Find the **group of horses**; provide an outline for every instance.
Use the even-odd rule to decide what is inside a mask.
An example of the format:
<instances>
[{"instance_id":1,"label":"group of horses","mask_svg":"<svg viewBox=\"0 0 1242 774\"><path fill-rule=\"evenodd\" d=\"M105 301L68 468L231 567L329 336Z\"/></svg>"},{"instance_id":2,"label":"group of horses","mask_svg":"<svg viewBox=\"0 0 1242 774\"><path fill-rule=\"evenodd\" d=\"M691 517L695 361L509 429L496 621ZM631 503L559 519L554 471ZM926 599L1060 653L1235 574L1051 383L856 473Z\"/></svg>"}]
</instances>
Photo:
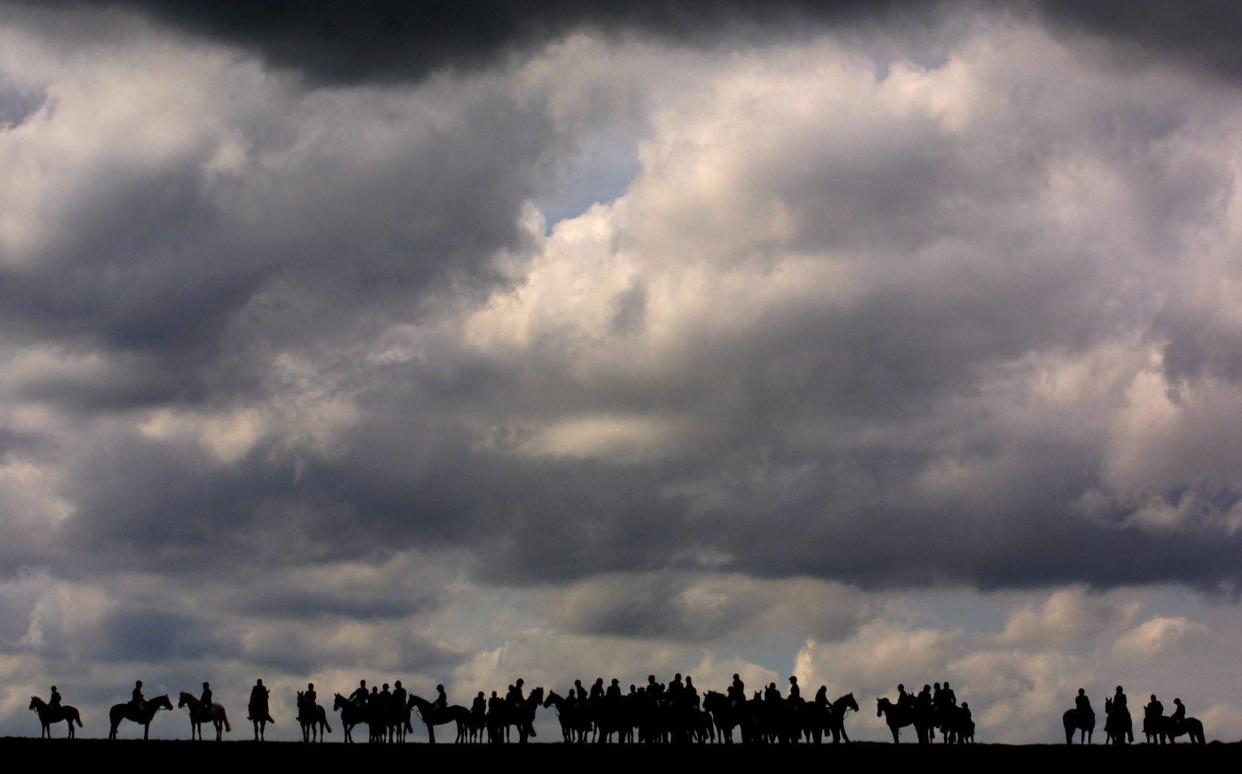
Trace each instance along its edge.
<instances>
[{"instance_id":1,"label":"group of horses","mask_svg":"<svg viewBox=\"0 0 1242 774\"><path fill-rule=\"evenodd\" d=\"M1205 744L1204 725L1197 718L1187 717L1179 721L1172 717L1148 710L1144 713L1143 732L1148 743L1173 744L1178 736L1187 736L1192 743ZM1111 697L1105 700L1105 743L1122 745L1133 741L1133 723L1128 708L1115 704ZM1079 734L1080 743L1090 743L1096 724L1095 713L1089 709L1071 708L1062 715L1067 744L1073 744L1075 732Z\"/></svg>"},{"instance_id":2,"label":"group of horses","mask_svg":"<svg viewBox=\"0 0 1242 774\"><path fill-rule=\"evenodd\" d=\"M732 743L735 728L743 742L821 742L831 733L834 742L849 741L844 729L844 717L847 710L859 711L853 694L848 694L831 703L805 702L781 699L775 701L758 698L740 702L718 692L708 691L699 706L640 690L625 695L597 697L582 703L550 692L543 706L556 709L564 741L568 743L615 741L657 743L669 742Z\"/></svg>"},{"instance_id":3,"label":"group of horses","mask_svg":"<svg viewBox=\"0 0 1242 774\"><path fill-rule=\"evenodd\" d=\"M543 688L536 688L530 695L519 700L515 698L498 702L492 711L480 715L460 705L440 706L412 693L403 701L372 701L365 703L354 701L338 693L334 695L333 710L339 713L346 743L353 743L353 729L360 724L368 725L370 742L401 743L412 729L411 721L415 710L426 728L429 742L435 743L435 726L454 724L456 732L455 742L461 743L482 741L485 731L489 741L507 741L512 737L511 730L516 728L519 741L524 743L534 734L533 725L537 709L544 701ZM323 741L323 731L331 732L323 708L305 700L303 693L298 693L299 722L302 726L304 742Z\"/></svg>"},{"instance_id":4,"label":"group of horses","mask_svg":"<svg viewBox=\"0 0 1242 774\"><path fill-rule=\"evenodd\" d=\"M877 698L877 717L883 717L893 737L894 743L900 743L900 729L911 725L915 731L918 743L928 744L934 741L938 729L944 743L973 743L975 726L967 708L953 704L936 704L925 702L892 703L887 697Z\"/></svg>"}]
</instances>

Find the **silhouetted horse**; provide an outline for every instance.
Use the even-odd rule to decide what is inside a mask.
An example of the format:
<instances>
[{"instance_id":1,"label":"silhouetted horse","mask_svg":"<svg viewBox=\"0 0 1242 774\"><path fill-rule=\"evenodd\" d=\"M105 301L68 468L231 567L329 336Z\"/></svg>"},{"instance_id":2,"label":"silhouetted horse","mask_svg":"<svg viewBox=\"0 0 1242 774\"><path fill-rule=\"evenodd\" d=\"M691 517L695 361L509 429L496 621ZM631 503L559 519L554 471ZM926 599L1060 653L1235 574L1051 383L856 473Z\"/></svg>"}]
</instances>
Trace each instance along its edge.
<instances>
[{"instance_id":1,"label":"silhouetted horse","mask_svg":"<svg viewBox=\"0 0 1242 774\"><path fill-rule=\"evenodd\" d=\"M344 731L344 741L352 744L352 729L359 724L369 724L370 719L367 714L366 708L356 704L337 692L334 696L333 710L340 712L341 720Z\"/></svg>"},{"instance_id":2,"label":"silhouetted horse","mask_svg":"<svg viewBox=\"0 0 1242 774\"><path fill-rule=\"evenodd\" d=\"M1128 709L1115 707L1111 697L1105 699L1105 707L1106 719L1105 723L1106 743L1117 744L1124 744L1133 741L1132 719Z\"/></svg>"},{"instance_id":3,"label":"silhouetted horse","mask_svg":"<svg viewBox=\"0 0 1242 774\"><path fill-rule=\"evenodd\" d=\"M110 710L109 715L111 727L108 738L112 740L116 739L118 727L123 720L127 720L143 726L144 730L143 740L149 739L149 727L156 713L161 709L173 710L173 707L167 695L161 695L145 702L143 708L136 712L130 703L115 704Z\"/></svg>"},{"instance_id":4,"label":"silhouetted horse","mask_svg":"<svg viewBox=\"0 0 1242 774\"><path fill-rule=\"evenodd\" d=\"M877 717L883 716L892 734L895 743L899 743L899 729L908 725L914 725L919 744L926 744L930 742L929 733L931 726L931 719L928 712L915 707L901 707L892 703L886 698L877 698Z\"/></svg>"},{"instance_id":5,"label":"silhouetted horse","mask_svg":"<svg viewBox=\"0 0 1242 774\"><path fill-rule=\"evenodd\" d=\"M1188 735L1192 743L1205 744L1204 730L1201 721L1193 717L1187 717L1179 723L1175 723L1172 717L1162 715L1158 717L1153 717L1144 723L1144 730L1147 734L1149 743L1155 735L1162 743L1167 739L1168 743L1174 743L1177 736Z\"/></svg>"},{"instance_id":6,"label":"silhouetted horse","mask_svg":"<svg viewBox=\"0 0 1242 774\"><path fill-rule=\"evenodd\" d=\"M588 708L577 703L569 701L554 691L550 691L543 703L544 708L555 708L565 743L578 743L585 742L587 734L591 731L592 724L589 718Z\"/></svg>"},{"instance_id":7,"label":"silhouetted horse","mask_svg":"<svg viewBox=\"0 0 1242 774\"><path fill-rule=\"evenodd\" d=\"M827 724L825 730L832 734L834 744L839 743L842 737L847 744L850 740L844 730L844 716L849 709L859 713L859 707L852 692L840 697L829 705L828 710Z\"/></svg>"},{"instance_id":8,"label":"silhouetted horse","mask_svg":"<svg viewBox=\"0 0 1242 774\"><path fill-rule=\"evenodd\" d=\"M188 707L192 734L192 740L196 738L202 740L201 725L205 723L212 723L216 731L216 741L222 741L222 730L232 731L229 723L225 709L221 704L213 703L210 708L202 707L199 698L187 692L180 692L179 697L178 708Z\"/></svg>"},{"instance_id":9,"label":"silhouetted horse","mask_svg":"<svg viewBox=\"0 0 1242 774\"><path fill-rule=\"evenodd\" d=\"M943 743L962 743L974 741L974 723L967 713L966 709L956 705L949 704L935 709L936 726L941 730Z\"/></svg>"},{"instance_id":10,"label":"silhouetted horse","mask_svg":"<svg viewBox=\"0 0 1242 774\"><path fill-rule=\"evenodd\" d=\"M410 693L407 707L417 710L428 731L429 743L435 743L434 726L455 723L457 731L456 742L461 743L466 740L466 729L470 719L470 711L462 705L450 705L441 710L433 709L432 702Z\"/></svg>"},{"instance_id":11,"label":"silhouetted horse","mask_svg":"<svg viewBox=\"0 0 1242 774\"><path fill-rule=\"evenodd\" d=\"M76 707L65 705L56 708L52 707L39 697L32 696L28 709L36 711L41 724L41 738L52 738L50 730L51 725L63 721L67 723L67 738L75 738L75 722L78 727L82 727L79 711Z\"/></svg>"},{"instance_id":12,"label":"silhouetted horse","mask_svg":"<svg viewBox=\"0 0 1242 774\"><path fill-rule=\"evenodd\" d=\"M1085 744L1090 743L1096 723L1096 717L1094 712L1080 713L1077 708L1072 708L1063 713L1063 724L1066 736L1066 744L1072 744L1075 730L1080 732L1080 742Z\"/></svg>"},{"instance_id":13,"label":"silhouetted horse","mask_svg":"<svg viewBox=\"0 0 1242 774\"><path fill-rule=\"evenodd\" d=\"M332 731L326 717L326 712L324 708L316 703L306 701L305 691L297 691L298 721L302 730L304 743L317 741L322 742L325 731L330 734Z\"/></svg>"},{"instance_id":14,"label":"silhouetted horse","mask_svg":"<svg viewBox=\"0 0 1242 774\"><path fill-rule=\"evenodd\" d=\"M506 699L499 707L494 718L489 715L489 733L496 742L504 741L509 726L517 726L519 742L525 744L533 732L533 722L538 707L543 703L544 691L542 687L537 687L519 703Z\"/></svg>"},{"instance_id":15,"label":"silhouetted horse","mask_svg":"<svg viewBox=\"0 0 1242 774\"><path fill-rule=\"evenodd\" d=\"M736 707L728 696L715 691L708 691L703 698L703 706L705 711L709 713L716 727L718 741L728 744L733 743L733 729L741 724L744 713L744 707Z\"/></svg>"}]
</instances>

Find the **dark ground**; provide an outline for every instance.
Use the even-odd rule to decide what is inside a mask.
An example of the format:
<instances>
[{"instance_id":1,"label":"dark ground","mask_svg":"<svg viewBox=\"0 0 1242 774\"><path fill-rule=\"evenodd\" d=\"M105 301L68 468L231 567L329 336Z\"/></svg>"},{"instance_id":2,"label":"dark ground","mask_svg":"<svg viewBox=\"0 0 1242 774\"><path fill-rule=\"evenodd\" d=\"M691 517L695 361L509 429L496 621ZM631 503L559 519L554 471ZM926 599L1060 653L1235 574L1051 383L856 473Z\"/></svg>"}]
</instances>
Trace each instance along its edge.
<instances>
[{"instance_id":1,"label":"dark ground","mask_svg":"<svg viewBox=\"0 0 1242 774\"><path fill-rule=\"evenodd\" d=\"M37 767L79 765L96 770L114 766L149 772L152 765L168 766L167 772L221 766L272 767L272 771L323 769L353 770L359 766L435 763L497 765L557 763L623 765L629 761L669 765L671 752L684 760L726 766L757 767L771 762L837 765L944 764L954 771L1005 772L1001 767L1102 766L1124 765L1166 767L1175 772L1186 766L1232 767L1242 763L1242 743L1163 746L1135 745L1127 747L1044 745L917 746L859 742L848 745L745 746L705 745L700 746L592 745L569 746L551 743L506 746L429 744L381 745L329 743L315 746L286 742L213 742L76 739L9 738L0 738L0 756L11 765L21 760Z\"/></svg>"}]
</instances>

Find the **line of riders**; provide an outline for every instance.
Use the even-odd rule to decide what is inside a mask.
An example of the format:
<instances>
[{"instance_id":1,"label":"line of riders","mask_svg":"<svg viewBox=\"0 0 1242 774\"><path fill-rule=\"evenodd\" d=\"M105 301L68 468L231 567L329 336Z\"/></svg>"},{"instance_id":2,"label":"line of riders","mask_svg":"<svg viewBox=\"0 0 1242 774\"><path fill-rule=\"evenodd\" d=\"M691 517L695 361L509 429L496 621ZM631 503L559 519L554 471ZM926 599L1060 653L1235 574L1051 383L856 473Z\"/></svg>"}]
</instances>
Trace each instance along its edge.
<instances>
[{"instance_id":1,"label":"line of riders","mask_svg":"<svg viewBox=\"0 0 1242 774\"><path fill-rule=\"evenodd\" d=\"M1149 703L1145 705L1142 729L1148 743L1173 744L1179 736L1187 735L1192 743L1203 744L1205 740L1202 723L1196 718L1187 716L1185 707L1180 698L1174 698L1175 711L1169 716L1164 716L1164 707L1155 694L1151 694ZM1105 726L1106 744L1121 744L1134 743L1134 734L1132 721L1123 687L1118 685L1113 696L1105 699ZM1090 743L1096 723L1096 716L1084 689L1080 688L1075 699L1075 706L1062 715L1067 744L1072 744L1076 732L1080 732L1080 743Z\"/></svg>"},{"instance_id":2,"label":"line of riders","mask_svg":"<svg viewBox=\"0 0 1242 774\"><path fill-rule=\"evenodd\" d=\"M457 742L509 742L515 734L520 744L536 736L533 724L539 706L556 710L564 742L733 742L735 728L744 743L822 742L830 733L834 742L850 741L843 724L847 711L860 711L852 692L829 702L826 686L821 685L811 701L803 700L796 676L789 677L788 696L782 696L775 682L747 698L744 684L737 673L724 693L709 691L700 696L691 676L678 674L666 685L649 676L645 686L630 685L626 693L615 677L608 686L598 677L588 691L578 679L564 696L538 688L525 695L523 679L517 679L502 697L494 690L489 698L480 690L469 708L449 704L443 685L438 685L436 698L430 701L409 693L399 682L368 688L365 679L349 696L333 695L333 710L340 713L346 742L353 742L353 728L366 723L371 742L402 742L411 730L412 713L416 709L434 744L436 725L455 724ZM947 681L911 695L899 684L897 702L877 699L877 716L885 716L896 743L900 727L914 725L920 742L932 741L938 729L946 742L973 742L974 728L968 703L959 704ZM188 708L193 738L202 739L202 724L215 726L217 742L231 728L224 706L214 702L210 685L205 682L199 696L182 691L177 707ZM130 701L111 707L109 739L115 739L119 724L125 719L143 726L146 740L151 722L160 709L174 709L168 695L146 699L137 680ZM297 708L304 741L321 741L332 729L312 683L297 693ZM29 708L38 712L44 736L51 737L50 725L67 721L71 738L82 723L77 709L63 704L55 685L49 702L33 696ZM269 710L270 691L259 679L252 688L248 708L256 740L263 740L266 725L274 722Z\"/></svg>"},{"instance_id":3,"label":"line of riders","mask_svg":"<svg viewBox=\"0 0 1242 774\"><path fill-rule=\"evenodd\" d=\"M477 694L470 708L449 704L443 685L437 686L437 697L430 701L407 692L400 681L368 689L364 679L351 695L334 694L333 709L340 713L346 742L352 742L352 729L360 723L369 726L371 742L402 742L411 730L412 711L417 710L434 744L434 726L455 723L458 742L511 742L513 728L522 744L536 735L533 723L538 707L555 708L565 743L602 742L716 742L732 743L736 728L743 742L821 742L831 733L834 742L849 740L843 725L846 712L860 710L852 692L830 702L822 684L811 701L802 700L796 676L790 676L788 697L782 697L774 682L747 699L744 685L737 673L724 694L710 690L701 697L691 677L678 673L667 686L649 675L646 685L623 690L615 677L607 687L599 677L588 691L578 679L564 696L538 688L525 696L522 678L509 686L506 696ZM944 742L974 742L974 726L968 702L959 703L948 681L924 686L916 696L898 684L898 699L877 698L877 717L884 717L896 743L902 727L913 726L920 744L932 742L938 729ZM1183 734L1199 745L1205 742L1202 722L1188 715L1180 698L1174 698L1174 714L1165 717L1163 705L1153 693L1144 709L1143 730L1149 743L1172 743ZM214 724L217 742L231 728L224 707L214 702L210 685L204 681L201 695L181 692L177 707L189 709L192 737L202 739L202 724ZM143 726L146 740L151 722L158 710L174 708L166 694L147 700L137 680L130 701L111 707L109 739L115 739L120 723L125 719ZM28 708L37 712L44 737L50 737L53 723L66 722L70 739L83 724L78 709L64 704L54 685L48 702L33 696ZM305 742L320 741L332 730L312 683L297 693L298 718ZM1132 744L1134 735L1126 694L1119 685L1105 703L1106 743ZM1073 707L1062 715L1067 745L1079 731L1081 743L1090 743L1097 719L1085 690L1080 688ZM274 723L269 711L269 691L260 678L252 688L248 708L256 740L263 740L266 723Z\"/></svg>"}]
</instances>

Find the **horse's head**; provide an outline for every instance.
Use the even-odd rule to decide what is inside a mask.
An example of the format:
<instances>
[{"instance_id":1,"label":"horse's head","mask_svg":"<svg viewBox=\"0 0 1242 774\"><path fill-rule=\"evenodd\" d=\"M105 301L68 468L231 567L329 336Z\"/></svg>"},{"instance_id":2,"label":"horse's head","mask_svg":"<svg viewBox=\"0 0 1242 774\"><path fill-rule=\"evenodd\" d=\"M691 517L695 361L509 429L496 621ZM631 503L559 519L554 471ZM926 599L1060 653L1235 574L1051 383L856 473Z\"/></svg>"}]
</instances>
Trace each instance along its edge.
<instances>
[{"instance_id":1,"label":"horse's head","mask_svg":"<svg viewBox=\"0 0 1242 774\"><path fill-rule=\"evenodd\" d=\"M42 706L44 702L40 698L36 696L32 696L29 704L28 709L33 710L37 710Z\"/></svg>"},{"instance_id":2,"label":"horse's head","mask_svg":"<svg viewBox=\"0 0 1242 774\"><path fill-rule=\"evenodd\" d=\"M877 717L883 716L892 706L890 701L885 697L877 698Z\"/></svg>"},{"instance_id":3,"label":"horse's head","mask_svg":"<svg viewBox=\"0 0 1242 774\"><path fill-rule=\"evenodd\" d=\"M532 706L536 706L541 703L542 703L544 695L544 690L541 686L534 689L531 693L529 699L531 702Z\"/></svg>"},{"instance_id":4,"label":"horse's head","mask_svg":"<svg viewBox=\"0 0 1242 774\"><path fill-rule=\"evenodd\" d=\"M156 697L147 704L150 706L154 706L157 710L162 709L173 710L173 706L167 694Z\"/></svg>"},{"instance_id":5,"label":"horse's head","mask_svg":"<svg viewBox=\"0 0 1242 774\"><path fill-rule=\"evenodd\" d=\"M333 710L338 711L347 704L345 697L338 693L334 694Z\"/></svg>"},{"instance_id":6,"label":"horse's head","mask_svg":"<svg viewBox=\"0 0 1242 774\"><path fill-rule=\"evenodd\" d=\"M542 703L545 709L554 705L560 706L559 705L562 699L555 691L549 691L546 699Z\"/></svg>"},{"instance_id":7,"label":"horse's head","mask_svg":"<svg viewBox=\"0 0 1242 774\"><path fill-rule=\"evenodd\" d=\"M188 704L193 707L194 698L186 692L180 692L178 704L178 708L183 708Z\"/></svg>"},{"instance_id":8,"label":"horse's head","mask_svg":"<svg viewBox=\"0 0 1242 774\"><path fill-rule=\"evenodd\" d=\"M856 712L860 712L859 706L852 692L840 699L846 709L851 709Z\"/></svg>"}]
</instances>

